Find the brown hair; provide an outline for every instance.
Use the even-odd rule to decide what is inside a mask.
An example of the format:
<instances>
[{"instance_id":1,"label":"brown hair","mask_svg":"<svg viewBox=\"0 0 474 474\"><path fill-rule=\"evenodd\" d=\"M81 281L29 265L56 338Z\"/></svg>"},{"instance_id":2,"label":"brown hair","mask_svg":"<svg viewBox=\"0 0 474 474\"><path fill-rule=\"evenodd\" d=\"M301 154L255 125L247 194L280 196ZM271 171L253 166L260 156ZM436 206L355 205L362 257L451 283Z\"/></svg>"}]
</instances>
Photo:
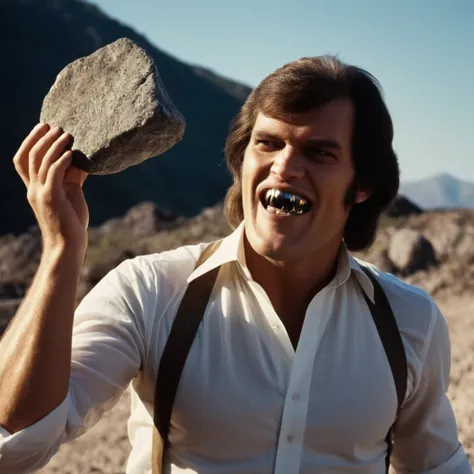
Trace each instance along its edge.
<instances>
[{"instance_id":1,"label":"brown hair","mask_svg":"<svg viewBox=\"0 0 474 474\"><path fill-rule=\"evenodd\" d=\"M393 127L391 118L381 94L381 88L377 80L365 70L345 64L332 55L312 58L303 58L285 65L266 77L251 93L233 122L225 146L226 161L235 181L226 195L226 215L231 226L236 227L243 219L241 171L244 156L258 112L274 118L290 120L293 115L306 112L336 99L347 98L351 100L354 108L352 154L355 172L355 181L351 185L346 196L346 204L352 205L355 193L358 188L371 191L367 200L352 207L345 226L344 240L349 250L356 251L368 248L374 241L379 217L397 195L399 184L399 169L396 155L392 147Z\"/></svg>"}]
</instances>

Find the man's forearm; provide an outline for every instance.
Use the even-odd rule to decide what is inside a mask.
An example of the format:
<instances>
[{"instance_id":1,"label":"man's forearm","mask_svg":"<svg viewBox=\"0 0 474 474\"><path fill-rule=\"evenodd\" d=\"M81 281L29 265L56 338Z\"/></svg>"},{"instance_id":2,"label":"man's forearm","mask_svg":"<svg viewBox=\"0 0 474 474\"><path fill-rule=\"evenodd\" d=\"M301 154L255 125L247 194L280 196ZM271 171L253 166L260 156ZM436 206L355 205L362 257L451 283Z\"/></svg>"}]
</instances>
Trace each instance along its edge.
<instances>
[{"instance_id":1,"label":"man's forearm","mask_svg":"<svg viewBox=\"0 0 474 474\"><path fill-rule=\"evenodd\" d=\"M45 416L62 402L68 391L70 373L72 328L78 282L83 259L76 252L56 251L44 253L36 276L22 303L0 343L0 425L12 433L31 425Z\"/></svg>"}]
</instances>

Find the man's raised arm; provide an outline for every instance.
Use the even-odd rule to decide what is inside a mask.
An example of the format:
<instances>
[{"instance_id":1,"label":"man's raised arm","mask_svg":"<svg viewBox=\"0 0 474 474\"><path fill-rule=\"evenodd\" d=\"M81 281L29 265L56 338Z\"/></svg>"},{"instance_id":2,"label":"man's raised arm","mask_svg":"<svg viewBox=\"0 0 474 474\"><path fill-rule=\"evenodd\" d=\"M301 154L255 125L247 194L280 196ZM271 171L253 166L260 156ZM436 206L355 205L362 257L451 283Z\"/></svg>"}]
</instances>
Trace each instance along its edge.
<instances>
[{"instance_id":1,"label":"man's raised arm","mask_svg":"<svg viewBox=\"0 0 474 474\"><path fill-rule=\"evenodd\" d=\"M12 434L34 423L46 415L61 403L67 395L71 366L71 348L72 328L78 282L87 244L88 208L81 188L87 174L71 166L72 153L65 150L71 138L58 128L52 129L46 124L38 124L22 144L14 159L15 167L26 186L28 199L36 217L42 235L43 249L40 265L32 284L15 316L0 343L0 425Z\"/></svg>"}]
</instances>

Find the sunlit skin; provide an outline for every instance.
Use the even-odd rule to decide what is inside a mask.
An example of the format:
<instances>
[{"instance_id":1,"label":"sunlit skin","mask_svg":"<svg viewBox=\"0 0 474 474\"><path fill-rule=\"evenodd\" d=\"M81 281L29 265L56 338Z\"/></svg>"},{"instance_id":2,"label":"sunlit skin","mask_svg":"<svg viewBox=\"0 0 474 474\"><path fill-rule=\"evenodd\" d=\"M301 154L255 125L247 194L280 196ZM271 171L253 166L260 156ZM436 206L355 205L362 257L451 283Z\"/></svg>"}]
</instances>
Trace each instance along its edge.
<instances>
[{"instance_id":1,"label":"sunlit skin","mask_svg":"<svg viewBox=\"0 0 474 474\"><path fill-rule=\"evenodd\" d=\"M290 330L298 335L306 307L313 295L327 284L333 277L346 222L350 209L343 204L346 192L355 177L352 156L353 107L349 99L340 99L300 115L290 123L263 115L258 114L244 157L242 173L242 185L247 264L253 277L266 291L275 309ZM282 216L268 212L261 203L261 194L270 188L275 188L302 196L313 204L311 210L305 214L296 216ZM354 202L360 203L369 197L366 190L358 190Z\"/></svg>"}]
</instances>

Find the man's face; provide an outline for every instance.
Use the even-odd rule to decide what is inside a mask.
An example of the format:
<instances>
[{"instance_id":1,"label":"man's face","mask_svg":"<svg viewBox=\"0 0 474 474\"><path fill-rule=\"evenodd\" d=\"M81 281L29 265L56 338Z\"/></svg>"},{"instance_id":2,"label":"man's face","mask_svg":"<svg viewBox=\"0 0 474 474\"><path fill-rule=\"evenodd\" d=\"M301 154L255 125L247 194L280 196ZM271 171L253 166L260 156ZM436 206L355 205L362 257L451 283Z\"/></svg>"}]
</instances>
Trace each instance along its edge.
<instances>
[{"instance_id":1,"label":"man's face","mask_svg":"<svg viewBox=\"0 0 474 474\"><path fill-rule=\"evenodd\" d=\"M340 244L349 210L344 203L346 193L354 178L354 171L351 152L353 121L353 107L348 99L339 99L300 115L290 123L258 114L244 157L242 173L242 187L245 230L248 241L257 253L273 260L288 262L300 260ZM360 202L367 198L367 193L358 191L354 202Z\"/></svg>"}]
</instances>

